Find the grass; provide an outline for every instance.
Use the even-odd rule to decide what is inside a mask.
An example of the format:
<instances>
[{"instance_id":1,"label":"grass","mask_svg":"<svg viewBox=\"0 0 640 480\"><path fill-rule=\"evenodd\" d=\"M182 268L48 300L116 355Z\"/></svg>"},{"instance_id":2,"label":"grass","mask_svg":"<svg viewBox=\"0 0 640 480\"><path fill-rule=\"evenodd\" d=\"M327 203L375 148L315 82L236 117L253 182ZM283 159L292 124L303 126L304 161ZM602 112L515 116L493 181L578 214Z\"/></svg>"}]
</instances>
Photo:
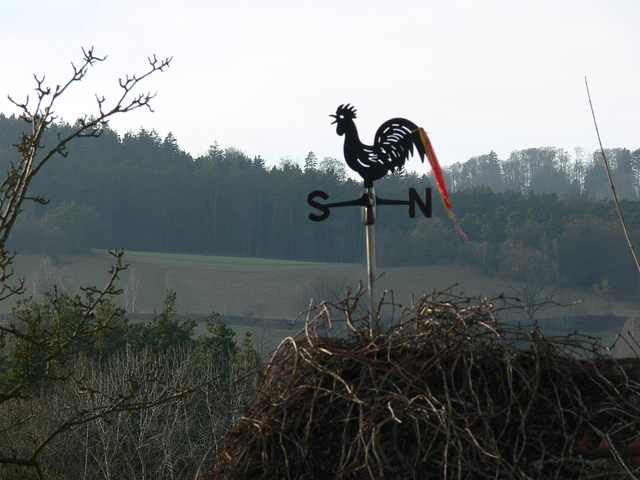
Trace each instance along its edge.
<instances>
[{"instance_id":1,"label":"grass","mask_svg":"<svg viewBox=\"0 0 640 480\"><path fill-rule=\"evenodd\" d=\"M286 260L265 258L237 257L191 254L167 253L153 252L126 251L127 258L134 257L139 257L154 258L166 260L187 261L191 262L206 263L228 264L237 265L269 265L278 266L301 265L316 265L320 264L319 262Z\"/></svg>"}]
</instances>

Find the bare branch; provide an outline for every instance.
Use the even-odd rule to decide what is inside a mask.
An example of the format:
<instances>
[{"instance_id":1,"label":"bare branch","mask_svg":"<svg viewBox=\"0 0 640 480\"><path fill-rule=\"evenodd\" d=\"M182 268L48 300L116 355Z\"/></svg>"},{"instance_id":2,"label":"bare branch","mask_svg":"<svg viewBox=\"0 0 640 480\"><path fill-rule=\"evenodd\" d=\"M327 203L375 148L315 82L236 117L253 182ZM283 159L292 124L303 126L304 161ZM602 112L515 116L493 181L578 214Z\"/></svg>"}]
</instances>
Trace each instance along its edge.
<instances>
[{"instance_id":1,"label":"bare branch","mask_svg":"<svg viewBox=\"0 0 640 480\"><path fill-rule=\"evenodd\" d=\"M91 68L108 57L98 57L92 48L86 49L82 48L83 58L80 64L71 63L72 73L67 82L53 88L45 84L45 77L34 76L36 84L35 90L37 101L32 105L28 96L24 102L18 102L9 95L9 100L21 110L20 118L31 125L31 131L22 135L16 146L22 158L18 166L12 165L4 181L0 186L0 281L4 282L11 274L10 265L13 257L4 248L10 232L25 200L32 200L42 204L47 202L41 195L27 195L28 188L32 180L42 167L55 155L67 156L66 146L76 138L97 137L103 132L110 118L143 107L151 109L151 101L156 95L148 93L134 94L134 90L144 80L155 72L162 71L170 65L171 57L160 61L154 56L149 59L149 68L141 75L126 76L124 81L119 81L122 91L113 103L109 104L104 96L96 96L98 114L90 117L86 115L80 120L76 129L66 136L58 135L57 143L46 150L42 144L44 132L57 120L54 109L55 104L74 84L83 80L88 74ZM12 288L0 290L0 301L5 293L10 294L21 292L21 287Z\"/></svg>"}]
</instances>

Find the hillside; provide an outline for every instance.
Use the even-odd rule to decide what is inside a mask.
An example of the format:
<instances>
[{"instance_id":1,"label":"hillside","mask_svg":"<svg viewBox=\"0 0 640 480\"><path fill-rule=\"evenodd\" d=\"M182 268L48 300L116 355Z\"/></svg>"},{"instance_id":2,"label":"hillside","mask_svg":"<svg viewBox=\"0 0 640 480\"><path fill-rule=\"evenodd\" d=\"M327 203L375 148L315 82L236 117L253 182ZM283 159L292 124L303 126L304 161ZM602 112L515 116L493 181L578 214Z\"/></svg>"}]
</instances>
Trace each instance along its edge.
<instances>
[{"instance_id":1,"label":"hillside","mask_svg":"<svg viewBox=\"0 0 640 480\"><path fill-rule=\"evenodd\" d=\"M361 264L341 264L191 255L159 254L130 252L125 254L125 262L130 266L121 276L119 287L124 291L119 299L120 305L137 314L148 313L161 306L167 291L171 289L177 292L177 309L182 314L196 317L216 311L225 316L241 316L256 319L278 319L293 320L306 309L311 298L320 301L333 299L332 291L344 292L347 287L357 290L359 282L366 284L366 267ZM450 289L453 294L474 297L494 297L509 292L507 284L498 278L482 275L469 268L453 264L430 266L415 266L379 268L379 291L392 290L396 304L410 305L423 295ZM70 292L74 286L93 284L99 286L105 282L111 259L107 252L95 250L92 254L59 256L51 265L51 258L29 255L18 255L16 265L16 275L25 277L28 294L32 294L55 284ZM583 299L581 303L561 309L545 310L539 317L606 314L619 317L618 323L594 328L603 331L619 331L619 318L635 317L640 305L612 298L608 299L575 289L565 289L558 301L568 303ZM9 313L11 305L5 302L0 307L3 313ZM44 270L48 270L48 281L44 279Z\"/></svg>"},{"instance_id":2,"label":"hillside","mask_svg":"<svg viewBox=\"0 0 640 480\"><path fill-rule=\"evenodd\" d=\"M29 187L31 194L39 194L50 201L48 206L29 205L19 217L7 242L9 250L48 255L88 253L91 248L105 249L120 245L131 251L186 252L209 255L348 263L363 262L365 238L358 208L337 210L325 222L311 222L308 215L316 210L304 200L311 191L322 190L334 202L358 198L363 189L360 183L347 178L344 162L333 158L315 159L312 151L304 165L291 161L268 167L260 157L250 158L237 148L222 149L214 143L205 155L195 158L181 150L173 136L162 139L155 133L144 130L121 137L108 129L97 141L78 140L64 160L45 165ZM515 151L505 160L492 153L444 168L451 201L461 227L473 244L466 244L451 223L434 190L432 219L410 218L405 208L380 207L376 221L377 258L380 265L399 267L406 265L440 265L454 262L472 266L486 274L516 279L533 276L528 266L537 265L535 276L546 285L560 284L568 288L591 289L595 286L634 300L640 290L640 280L621 228L599 152L597 156L578 155L574 158L559 148L543 147ZM608 151L629 232L636 245L640 240L640 209L638 177L640 150L614 149ZM429 177L403 172L377 180L375 194L388 199L406 199L409 188L422 192L433 184ZM23 125L17 118L0 117L0 150L5 169L18 160L14 144ZM57 131L66 136L72 127L58 124L42 139L45 146L55 140Z\"/></svg>"}]
</instances>

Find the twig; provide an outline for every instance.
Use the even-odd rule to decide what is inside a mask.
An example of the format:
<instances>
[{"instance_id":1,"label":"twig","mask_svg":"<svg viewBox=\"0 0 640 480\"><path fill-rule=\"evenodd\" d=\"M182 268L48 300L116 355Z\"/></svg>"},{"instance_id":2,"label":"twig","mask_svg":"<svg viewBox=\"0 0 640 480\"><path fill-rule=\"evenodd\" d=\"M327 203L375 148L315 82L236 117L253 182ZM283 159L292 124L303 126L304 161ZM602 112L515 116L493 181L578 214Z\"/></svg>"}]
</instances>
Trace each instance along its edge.
<instances>
[{"instance_id":1,"label":"twig","mask_svg":"<svg viewBox=\"0 0 640 480\"><path fill-rule=\"evenodd\" d=\"M608 178L612 191L615 204L627 242L629 246L639 272L640 272L640 263L627 229L623 214L621 210L612 178L607 158L601 140L593 107L590 94L586 76L585 77L585 84L594 123L599 144Z\"/></svg>"}]
</instances>

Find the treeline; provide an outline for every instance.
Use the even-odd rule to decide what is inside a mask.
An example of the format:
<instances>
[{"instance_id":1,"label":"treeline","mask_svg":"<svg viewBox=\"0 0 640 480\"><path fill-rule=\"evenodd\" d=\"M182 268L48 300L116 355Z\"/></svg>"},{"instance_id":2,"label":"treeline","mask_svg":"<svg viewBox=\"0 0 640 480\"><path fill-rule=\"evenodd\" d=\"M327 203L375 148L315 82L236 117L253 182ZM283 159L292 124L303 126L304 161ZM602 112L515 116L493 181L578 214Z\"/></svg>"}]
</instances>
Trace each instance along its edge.
<instances>
[{"instance_id":1,"label":"treeline","mask_svg":"<svg viewBox=\"0 0 640 480\"><path fill-rule=\"evenodd\" d=\"M304 169L292 161L282 161L278 167L268 168L260 158L252 159L236 148L222 149L215 143L205 155L194 159L180 149L171 133L163 140L154 132L142 130L135 134L126 134L122 138L108 130L98 139L78 139L67 157L44 166L29 191L41 193L52 202L46 209L30 204L12 231L12 244L22 252L56 253L85 251L89 248L109 248L115 245L131 250L142 250L324 260L343 262L358 261L362 256L363 234L358 209L347 209L332 216L331 222L315 223L308 220L310 209L305 200L308 193L317 189L326 190L333 199L355 199L362 193L359 184L347 178L342 163L332 158L316 159L311 153ZM18 120L0 116L0 158L5 161L16 159L16 153L11 146L23 126ZM424 182L416 178L410 184L417 187ZM406 178L400 177L391 181L404 183ZM400 222L404 230L410 222Z\"/></svg>"},{"instance_id":2,"label":"treeline","mask_svg":"<svg viewBox=\"0 0 640 480\"><path fill-rule=\"evenodd\" d=\"M541 193L555 192L558 196L573 195L582 192L586 192L598 199L610 197L611 189L602 158L602 152L598 150L590 154L581 148L576 148L573 156L565 150L552 147L543 147L513 151L507 159L501 160L493 150L488 154L472 157L468 161L456 163L446 168L448 184L455 190L466 190L474 187L485 186L496 192L514 191L526 194L530 191ZM619 198L634 200L640 199L640 148L633 151L623 148L614 148L605 150Z\"/></svg>"},{"instance_id":3,"label":"treeline","mask_svg":"<svg viewBox=\"0 0 640 480\"><path fill-rule=\"evenodd\" d=\"M29 189L52 200L48 208L30 204L12 231L11 245L21 253L34 252L51 254L117 246L137 250L270 257L356 263L364 258L364 233L358 208L336 209L326 221L317 223L307 217L312 211L305 200L309 192L320 189L331 195L329 201L356 199L362 192L362 185L347 176L342 162L331 158L318 159L311 151L303 163L283 159L278 166L268 167L261 158L250 158L236 148L221 149L216 142L205 155L195 158L180 149L171 133L164 140L151 130L119 136L108 130L99 139L77 140L67 157L46 165ZM455 213L472 243L467 245L452 227L434 191L434 219L410 219L401 207L384 206L378 209L377 236L379 261L385 266L458 261L519 282L524 276L541 276L549 284L587 288L606 286L615 293L630 294L638 288L637 274L620 228L612 201L602 199L610 190L599 152L588 155L578 148L573 156L561 149L547 147L514 151L507 160L500 160L494 152L445 168ZM640 150L614 149L608 152L618 193L627 199L622 204L633 238L640 237L640 204L637 200L640 189ZM427 176L406 173L387 176L375 184L378 195L387 198L406 198L409 186L421 191L432 184ZM0 115L0 157L4 162L17 158L13 144L25 124ZM522 272L533 261L546 266L543 273Z\"/></svg>"}]
</instances>

